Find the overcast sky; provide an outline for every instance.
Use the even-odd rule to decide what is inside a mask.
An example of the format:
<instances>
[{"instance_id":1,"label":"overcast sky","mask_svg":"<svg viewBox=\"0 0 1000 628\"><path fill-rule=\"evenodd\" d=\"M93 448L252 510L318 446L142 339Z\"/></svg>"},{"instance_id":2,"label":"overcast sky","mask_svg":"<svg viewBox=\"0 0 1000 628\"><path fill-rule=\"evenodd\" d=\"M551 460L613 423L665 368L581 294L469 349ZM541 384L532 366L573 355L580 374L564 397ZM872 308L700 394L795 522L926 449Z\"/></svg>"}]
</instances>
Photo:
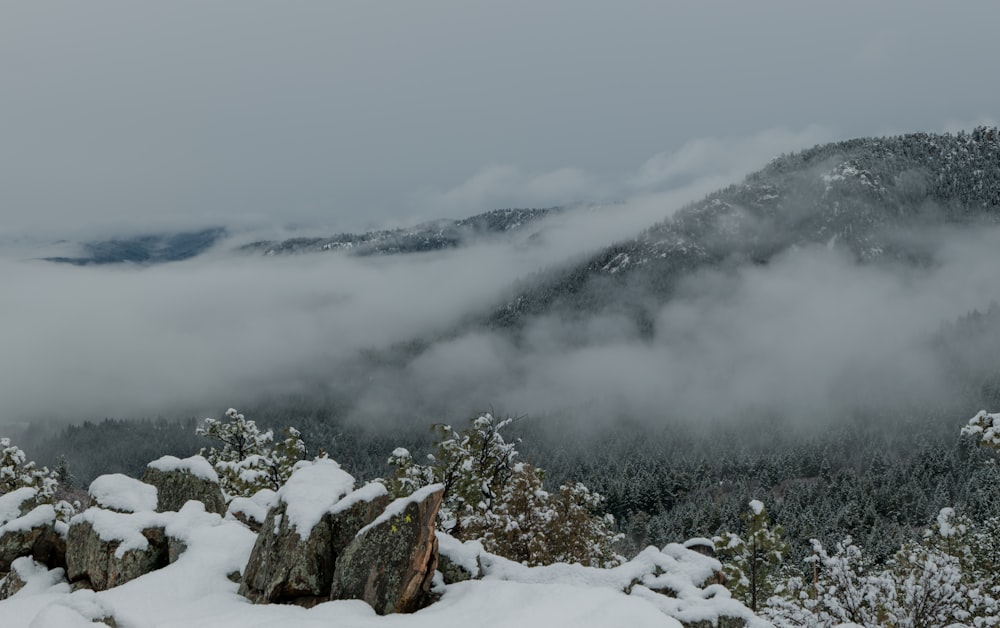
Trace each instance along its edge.
<instances>
[{"instance_id":1,"label":"overcast sky","mask_svg":"<svg viewBox=\"0 0 1000 628\"><path fill-rule=\"evenodd\" d=\"M216 0L173 0L169 2L32 0L0 3L0 237L39 233L122 230L211 224L358 227L385 221L466 215L501 205L537 205L620 198L642 183L643 171L676 155L770 133L812 141L917 130L938 131L994 121L1000 110L1000 83L995 80L1000 2L701 2L473 1L367 2ZM752 153L747 168L774 155Z\"/></svg>"}]
</instances>

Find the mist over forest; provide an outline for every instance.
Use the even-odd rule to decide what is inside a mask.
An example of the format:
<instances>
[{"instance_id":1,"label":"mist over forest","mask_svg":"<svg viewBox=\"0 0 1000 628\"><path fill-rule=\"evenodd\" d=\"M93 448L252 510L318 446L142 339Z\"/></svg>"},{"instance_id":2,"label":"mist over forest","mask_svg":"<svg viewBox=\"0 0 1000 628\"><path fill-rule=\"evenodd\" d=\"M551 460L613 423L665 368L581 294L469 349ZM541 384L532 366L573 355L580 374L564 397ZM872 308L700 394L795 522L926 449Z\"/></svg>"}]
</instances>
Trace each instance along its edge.
<instances>
[{"instance_id":1,"label":"mist over forest","mask_svg":"<svg viewBox=\"0 0 1000 628\"><path fill-rule=\"evenodd\" d=\"M168 3L48 1L0 6L0 625L63 628L81 617L124 626L383 625L382 613L408 609L413 627L570 625L641 626L1000 626L1000 164L999 3L756 3L405 2L361 3L172 0ZM376 600L399 576L410 600ZM385 550L412 558L388 569Z\"/></svg>"},{"instance_id":2,"label":"mist over forest","mask_svg":"<svg viewBox=\"0 0 1000 628\"><path fill-rule=\"evenodd\" d=\"M981 127L970 133L858 139L780 155L746 178L711 174L694 149L649 160L637 180L651 181L659 168L659 187L614 203L585 203L533 210L497 210L460 222L438 221L361 233L218 231L211 246L174 260L172 250L191 251L185 238L118 236L114 240L8 247L0 270L12 296L2 343L23 359L5 362L0 388L10 426L46 465L64 464L83 483L104 472L135 473L154 454L190 455L205 445L193 432L201 420L234 405L266 426L297 426L312 451L324 450L362 478L384 475L386 454L399 445L426 452L432 423L457 424L482 411L514 416L524 458L548 470L550 481L580 480L603 493L631 548L736 528L748 499L761 499L793 539L792 557L804 557L809 537L831 542L848 532L877 560L885 559L945 507L959 506L972 517L993 517L1000 502L985 455L958 438L958 430L975 412L1000 402L1000 311L995 256L1000 240L997 130ZM765 134L742 144L772 149L776 136ZM131 258L90 263L109 251ZM779 135L777 146L803 139Z\"/></svg>"}]
</instances>

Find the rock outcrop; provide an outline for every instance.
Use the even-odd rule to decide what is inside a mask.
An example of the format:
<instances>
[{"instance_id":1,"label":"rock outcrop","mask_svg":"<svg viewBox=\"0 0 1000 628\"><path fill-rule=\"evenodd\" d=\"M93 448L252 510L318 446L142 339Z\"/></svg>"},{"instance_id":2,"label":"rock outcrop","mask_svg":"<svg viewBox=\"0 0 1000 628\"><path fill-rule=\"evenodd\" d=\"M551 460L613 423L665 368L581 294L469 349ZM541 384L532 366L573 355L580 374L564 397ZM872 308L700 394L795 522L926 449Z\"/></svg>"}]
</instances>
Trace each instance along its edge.
<instances>
[{"instance_id":1,"label":"rock outcrop","mask_svg":"<svg viewBox=\"0 0 1000 628\"><path fill-rule=\"evenodd\" d=\"M262 489L250 497L236 497L231 500L226 511L225 518L238 521L254 532L260 533L268 513L277 501L277 496L275 491L268 489Z\"/></svg>"},{"instance_id":2,"label":"rock outcrop","mask_svg":"<svg viewBox=\"0 0 1000 628\"><path fill-rule=\"evenodd\" d=\"M345 547L353 540L357 532L381 514L388 502L385 486L373 483L344 495L340 491L353 486L353 479L335 464L329 461L296 471L277 497L277 504L268 511L243 575L240 593L256 603L274 602L293 603L308 607L329 600L336 564ZM316 484L338 489L317 500L324 507L320 512L302 513L303 500L315 500L318 496L302 495L308 487Z\"/></svg>"},{"instance_id":3,"label":"rock outcrop","mask_svg":"<svg viewBox=\"0 0 1000 628\"><path fill-rule=\"evenodd\" d=\"M71 520L66 543L66 570L69 581L77 586L102 591L122 584L165 566L169 563L168 541L164 529L155 518L155 513L126 514L92 508Z\"/></svg>"},{"instance_id":4,"label":"rock outcrop","mask_svg":"<svg viewBox=\"0 0 1000 628\"><path fill-rule=\"evenodd\" d=\"M31 557L51 568L65 566L66 542L56 529L56 516L53 506L46 504L34 508L25 515L7 522L0 527L0 573L10 572L12 561L22 557Z\"/></svg>"},{"instance_id":5,"label":"rock outcrop","mask_svg":"<svg viewBox=\"0 0 1000 628\"><path fill-rule=\"evenodd\" d=\"M399 499L390 504L382 515L359 532L337 560L331 597L335 599L361 599L368 603L379 614L415 612L430 602L430 584L437 566L438 548L435 532L435 519L443 498L444 488L440 485L432 485L419 490L409 497Z\"/></svg>"},{"instance_id":6,"label":"rock outcrop","mask_svg":"<svg viewBox=\"0 0 1000 628\"><path fill-rule=\"evenodd\" d=\"M447 533L438 531L436 534L439 553L437 570L442 574L443 581L446 585L469 580L479 579L483 578L483 566L479 557L486 552L478 541L461 542Z\"/></svg>"},{"instance_id":7,"label":"rock outcrop","mask_svg":"<svg viewBox=\"0 0 1000 628\"><path fill-rule=\"evenodd\" d=\"M200 501L205 505L206 511L222 515L226 512L225 500L219 484L218 477L211 465L205 458L198 456L181 459L171 456L165 456L148 464L141 481L155 487L158 493L158 503L156 508L157 512L179 511L188 500Z\"/></svg>"}]
</instances>

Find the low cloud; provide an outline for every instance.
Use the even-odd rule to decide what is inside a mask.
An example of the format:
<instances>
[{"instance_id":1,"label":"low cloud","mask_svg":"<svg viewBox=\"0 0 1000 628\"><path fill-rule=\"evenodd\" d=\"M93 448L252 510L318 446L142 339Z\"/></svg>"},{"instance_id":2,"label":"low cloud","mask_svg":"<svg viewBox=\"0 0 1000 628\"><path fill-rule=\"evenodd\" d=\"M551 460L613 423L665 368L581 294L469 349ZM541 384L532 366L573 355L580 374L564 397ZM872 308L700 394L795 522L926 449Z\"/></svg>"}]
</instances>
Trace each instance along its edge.
<instances>
[{"instance_id":1,"label":"low cloud","mask_svg":"<svg viewBox=\"0 0 1000 628\"><path fill-rule=\"evenodd\" d=\"M866 411L939 404L959 393L933 341L944 325L1000 297L994 278L995 250L1000 244L1000 228L978 232L936 232L927 238L937 243L934 264L921 270L890 265L860 265L841 252L823 247L793 249L766 266L748 267L737 272L705 271L687 278L675 297L660 310L651 340L625 318L602 314L571 322L547 316L530 322L520 341L480 331L439 343L403 370L382 375L379 385L363 394L357 411L368 421L374 416L401 418L416 408L428 414L469 411L491 405L516 413L576 415L584 424L609 423L623 416L648 422L739 420L747 416L774 416L802 426L815 426ZM387 386L409 401L406 407L392 405L379 395Z\"/></svg>"},{"instance_id":2,"label":"low cloud","mask_svg":"<svg viewBox=\"0 0 1000 628\"><path fill-rule=\"evenodd\" d=\"M3 248L0 269L6 303L0 315L0 397L4 423L49 418L73 420L183 413L203 414L286 394L347 399L356 419L368 422L454 418L488 406L515 413L569 412L594 423L626 416L652 421L713 419L768 412L807 422L902 399L932 399L950 392L929 340L944 323L1000 298L994 276L1000 230L921 233L933 263L919 269L861 264L824 247L792 249L769 264L732 271L704 271L688 277L656 315L651 333L617 313L597 312L568 321L552 315L531 320L516 339L463 323L482 318L501 302L517 282L636 233L781 153L819 141L826 131L814 127L798 133L772 131L741 139L708 139L652 159L612 189L629 191L626 202L588 205L545 220L514 239L436 253L361 259L337 253L268 258L234 255L224 246L194 260L147 268L131 266L78 268L24 260L34 249L31 243ZM577 171L530 177L515 169L498 169L450 196L487 199L501 181L515 181L515 190L557 195L567 190L604 189ZM417 339L430 343L413 359L399 362L391 347Z\"/></svg>"}]
</instances>

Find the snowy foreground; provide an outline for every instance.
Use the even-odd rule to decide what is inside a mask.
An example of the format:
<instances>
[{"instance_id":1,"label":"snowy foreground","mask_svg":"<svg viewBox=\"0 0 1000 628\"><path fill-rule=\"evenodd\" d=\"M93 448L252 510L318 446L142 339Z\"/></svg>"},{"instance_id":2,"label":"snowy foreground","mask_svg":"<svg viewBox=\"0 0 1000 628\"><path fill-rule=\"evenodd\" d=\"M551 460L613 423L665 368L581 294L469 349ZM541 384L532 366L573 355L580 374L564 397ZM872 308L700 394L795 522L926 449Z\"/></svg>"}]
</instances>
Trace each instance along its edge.
<instances>
[{"instance_id":1,"label":"snowy foreground","mask_svg":"<svg viewBox=\"0 0 1000 628\"><path fill-rule=\"evenodd\" d=\"M707 620L709 626L721 615L745 617L751 626L769 625L753 617L718 584L699 589L694 583L704 580L719 563L676 544L660 550L650 547L627 563L611 570L561 564L531 568L482 552L478 543L462 544L447 535L439 535L440 549L458 563L482 563L484 579L443 585L438 577L441 600L414 614L379 616L363 601L328 601L309 610L295 606L271 604L254 605L237 593L238 585L227 576L244 568L257 536L241 523L206 512L200 503L190 501L180 512L159 514L171 518L167 525L170 535L184 540L189 547L175 563L105 592L71 591L61 569L49 570L27 558L18 559L15 566L27 586L0 604L0 625L4 628L93 628L92 620L113 615L119 628L211 627L216 628L341 626L382 628L391 626L426 627L528 628L533 626L666 627ZM666 586L679 594L670 598L652 590Z\"/></svg>"}]
</instances>

